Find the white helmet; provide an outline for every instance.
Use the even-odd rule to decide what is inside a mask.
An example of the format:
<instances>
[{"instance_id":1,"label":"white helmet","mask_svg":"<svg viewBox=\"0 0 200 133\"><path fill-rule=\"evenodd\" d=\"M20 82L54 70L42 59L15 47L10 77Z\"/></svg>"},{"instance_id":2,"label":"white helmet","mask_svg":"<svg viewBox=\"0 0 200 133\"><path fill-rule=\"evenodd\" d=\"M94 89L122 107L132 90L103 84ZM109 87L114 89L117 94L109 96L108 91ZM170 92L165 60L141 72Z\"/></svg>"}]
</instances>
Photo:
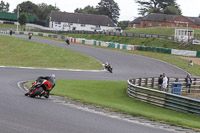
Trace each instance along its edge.
<instances>
[{"instance_id":1,"label":"white helmet","mask_svg":"<svg viewBox=\"0 0 200 133\"><path fill-rule=\"evenodd\" d=\"M56 79L56 78L55 74L53 74L50 76L54 79Z\"/></svg>"}]
</instances>

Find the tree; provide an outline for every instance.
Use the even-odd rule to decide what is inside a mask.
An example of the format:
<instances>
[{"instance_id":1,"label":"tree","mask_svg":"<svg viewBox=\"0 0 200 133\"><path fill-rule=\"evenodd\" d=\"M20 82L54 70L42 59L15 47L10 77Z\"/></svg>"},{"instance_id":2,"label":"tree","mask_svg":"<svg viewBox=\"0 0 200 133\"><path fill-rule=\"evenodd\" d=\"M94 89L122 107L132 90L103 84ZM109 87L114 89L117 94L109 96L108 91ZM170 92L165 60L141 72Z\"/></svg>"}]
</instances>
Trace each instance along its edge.
<instances>
[{"instance_id":1,"label":"tree","mask_svg":"<svg viewBox=\"0 0 200 133\"><path fill-rule=\"evenodd\" d=\"M120 21L117 25L119 28L120 26L122 30L125 30L129 25L130 21Z\"/></svg>"},{"instance_id":2,"label":"tree","mask_svg":"<svg viewBox=\"0 0 200 133\"><path fill-rule=\"evenodd\" d=\"M51 11L53 10L54 11L59 11L60 9L54 6L45 4L46 3L42 3L38 5L40 14L38 14L38 18L42 20L49 20Z\"/></svg>"},{"instance_id":3,"label":"tree","mask_svg":"<svg viewBox=\"0 0 200 133\"><path fill-rule=\"evenodd\" d=\"M177 10L180 10L178 4L177 6L176 0L135 0L137 4L138 3L140 7L138 10L139 10L139 14L143 15L144 16L150 13L163 13L168 11L164 11L165 9L169 11L170 9L171 11L173 6L173 8L177 8ZM176 12L173 12L173 13L177 13ZM178 13L179 13L181 12L177 12ZM166 9L167 8L169 9Z\"/></svg>"},{"instance_id":4,"label":"tree","mask_svg":"<svg viewBox=\"0 0 200 133\"><path fill-rule=\"evenodd\" d=\"M177 15L181 15L182 13L180 9L174 6L167 6L163 11L164 14L170 14Z\"/></svg>"},{"instance_id":5,"label":"tree","mask_svg":"<svg viewBox=\"0 0 200 133\"><path fill-rule=\"evenodd\" d=\"M75 11L73 12L77 13L90 14L98 14L98 13L97 9L92 6L88 6L90 5L86 6L86 7L82 9L83 8L78 9L80 8L75 9Z\"/></svg>"},{"instance_id":6,"label":"tree","mask_svg":"<svg viewBox=\"0 0 200 133\"><path fill-rule=\"evenodd\" d=\"M18 21L20 24L20 25L24 25L28 22L28 18L26 14L24 13L23 13L19 16Z\"/></svg>"},{"instance_id":7,"label":"tree","mask_svg":"<svg viewBox=\"0 0 200 133\"><path fill-rule=\"evenodd\" d=\"M103 15L105 15L109 17L114 23L117 23L118 19L120 14L119 13L120 10L117 3L115 2L113 1L115 0L101 0L101 2L99 2L96 8L98 12L98 14Z\"/></svg>"},{"instance_id":8,"label":"tree","mask_svg":"<svg viewBox=\"0 0 200 133\"><path fill-rule=\"evenodd\" d=\"M0 7L0 12L8 12L9 11L9 7L11 5L7 2L6 4L3 0L1 0Z\"/></svg>"},{"instance_id":9,"label":"tree","mask_svg":"<svg viewBox=\"0 0 200 133\"><path fill-rule=\"evenodd\" d=\"M38 5L35 4L29 1L25 1L27 2L22 2L21 4L17 5L16 9L14 9L14 12L17 13L18 5L20 8L20 12L26 13L27 14L31 14L35 16L37 18L38 17L40 13Z\"/></svg>"}]
</instances>

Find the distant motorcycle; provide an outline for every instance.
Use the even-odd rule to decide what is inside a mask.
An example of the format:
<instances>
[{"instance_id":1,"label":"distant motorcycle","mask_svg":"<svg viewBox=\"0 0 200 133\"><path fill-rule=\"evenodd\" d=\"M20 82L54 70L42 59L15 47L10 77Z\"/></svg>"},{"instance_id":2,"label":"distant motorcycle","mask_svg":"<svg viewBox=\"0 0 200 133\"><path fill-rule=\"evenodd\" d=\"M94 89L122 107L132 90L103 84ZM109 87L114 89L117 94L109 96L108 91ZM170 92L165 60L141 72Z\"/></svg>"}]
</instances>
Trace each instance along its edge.
<instances>
[{"instance_id":1,"label":"distant motorcycle","mask_svg":"<svg viewBox=\"0 0 200 133\"><path fill-rule=\"evenodd\" d=\"M107 70L111 73L112 73L113 69L111 65L109 63L105 63L105 65L104 65Z\"/></svg>"},{"instance_id":2,"label":"distant motorcycle","mask_svg":"<svg viewBox=\"0 0 200 133\"><path fill-rule=\"evenodd\" d=\"M66 41L66 42L69 46L70 44L70 42L68 38Z\"/></svg>"},{"instance_id":3,"label":"distant motorcycle","mask_svg":"<svg viewBox=\"0 0 200 133\"><path fill-rule=\"evenodd\" d=\"M29 41L32 37L32 33L30 33L29 36Z\"/></svg>"}]
</instances>

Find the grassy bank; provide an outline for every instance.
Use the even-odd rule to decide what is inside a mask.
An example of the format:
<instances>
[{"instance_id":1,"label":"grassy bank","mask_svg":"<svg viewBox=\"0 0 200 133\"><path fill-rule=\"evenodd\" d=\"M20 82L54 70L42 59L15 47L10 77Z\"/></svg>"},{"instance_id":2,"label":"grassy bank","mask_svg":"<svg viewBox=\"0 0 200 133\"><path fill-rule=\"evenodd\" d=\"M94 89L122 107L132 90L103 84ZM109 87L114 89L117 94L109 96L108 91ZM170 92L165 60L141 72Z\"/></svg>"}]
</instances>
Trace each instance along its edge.
<instances>
[{"instance_id":1,"label":"grassy bank","mask_svg":"<svg viewBox=\"0 0 200 133\"><path fill-rule=\"evenodd\" d=\"M158 38L143 38L127 37L109 36L105 35L95 34L94 35L88 34L68 34L66 35L72 37L81 38L92 39L97 40L109 42L114 42L124 44L138 45L147 46L158 47L171 48L176 49L193 50L197 51L196 50L200 49L200 46L195 45L191 45L185 48L184 48L177 43L169 40Z\"/></svg>"},{"instance_id":2,"label":"grassy bank","mask_svg":"<svg viewBox=\"0 0 200 133\"><path fill-rule=\"evenodd\" d=\"M14 29L12 30L17 29L17 25L11 24L1 24L0 22L0 28L3 28ZM19 29L22 29L26 27L24 26L20 26L19 24Z\"/></svg>"},{"instance_id":3,"label":"grassy bank","mask_svg":"<svg viewBox=\"0 0 200 133\"><path fill-rule=\"evenodd\" d=\"M151 28L128 28L125 30L124 31L124 32L129 33L137 33L150 34L159 35L174 36L175 30L175 28L169 27L153 27ZM200 29L189 28L189 30L194 30L195 35L196 34L200 34ZM195 36L195 37L200 39L199 37ZM182 29L187 29L185 28L179 28Z\"/></svg>"},{"instance_id":4,"label":"grassy bank","mask_svg":"<svg viewBox=\"0 0 200 133\"><path fill-rule=\"evenodd\" d=\"M96 105L98 105L118 111L134 115L135 116L140 116L153 120L165 122L171 125L177 125L187 127L200 129L200 116L182 113L162 108L155 106L129 98L126 94L126 92L127 82L121 81L97 81L75 80L64 80L58 79L60 80L56 80L56 87L52 90L51 94L67 97L84 102Z\"/></svg>"},{"instance_id":5,"label":"grassy bank","mask_svg":"<svg viewBox=\"0 0 200 133\"><path fill-rule=\"evenodd\" d=\"M65 49L64 49L57 47L38 43L13 37L0 35L0 65L11 66L17 66L32 67L53 68L77 69L92 70L96 70L103 69L101 63L93 58L80 53Z\"/></svg>"}]
</instances>

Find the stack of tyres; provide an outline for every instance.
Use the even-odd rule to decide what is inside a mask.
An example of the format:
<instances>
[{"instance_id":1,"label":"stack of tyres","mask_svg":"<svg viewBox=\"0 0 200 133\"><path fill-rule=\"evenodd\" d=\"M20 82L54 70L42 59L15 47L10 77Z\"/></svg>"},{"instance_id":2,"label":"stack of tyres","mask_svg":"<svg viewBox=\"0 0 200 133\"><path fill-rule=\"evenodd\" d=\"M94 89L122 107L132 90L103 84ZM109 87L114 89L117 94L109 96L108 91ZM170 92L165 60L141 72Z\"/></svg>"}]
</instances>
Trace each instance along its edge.
<instances>
[{"instance_id":1,"label":"stack of tyres","mask_svg":"<svg viewBox=\"0 0 200 133\"><path fill-rule=\"evenodd\" d=\"M123 45L122 48L123 50L127 50L127 45Z\"/></svg>"},{"instance_id":2,"label":"stack of tyres","mask_svg":"<svg viewBox=\"0 0 200 133\"><path fill-rule=\"evenodd\" d=\"M195 56L200 57L200 51L197 51L197 55Z\"/></svg>"}]
</instances>

